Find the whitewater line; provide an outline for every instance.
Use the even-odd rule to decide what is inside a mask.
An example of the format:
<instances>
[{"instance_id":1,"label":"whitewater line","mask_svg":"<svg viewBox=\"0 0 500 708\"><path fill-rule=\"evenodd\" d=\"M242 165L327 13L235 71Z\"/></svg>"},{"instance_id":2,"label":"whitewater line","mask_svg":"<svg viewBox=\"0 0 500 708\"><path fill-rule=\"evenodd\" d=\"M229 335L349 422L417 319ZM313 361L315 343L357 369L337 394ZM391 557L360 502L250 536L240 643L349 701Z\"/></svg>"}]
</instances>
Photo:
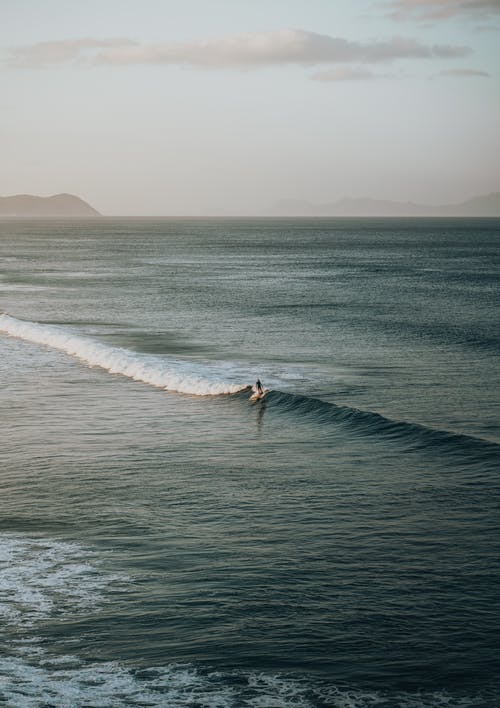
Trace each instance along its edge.
<instances>
[{"instance_id":1,"label":"whitewater line","mask_svg":"<svg viewBox=\"0 0 500 708\"><path fill-rule=\"evenodd\" d=\"M66 330L62 327L54 325L44 325L32 322L18 320L6 314L0 314L0 331L23 340L57 349L77 358L89 365L101 368L113 374L120 374L139 381L174 392L204 396L236 393L247 388L246 385L229 383L216 378L217 371L193 362L183 362L142 355L125 349L109 346Z\"/></svg>"}]
</instances>

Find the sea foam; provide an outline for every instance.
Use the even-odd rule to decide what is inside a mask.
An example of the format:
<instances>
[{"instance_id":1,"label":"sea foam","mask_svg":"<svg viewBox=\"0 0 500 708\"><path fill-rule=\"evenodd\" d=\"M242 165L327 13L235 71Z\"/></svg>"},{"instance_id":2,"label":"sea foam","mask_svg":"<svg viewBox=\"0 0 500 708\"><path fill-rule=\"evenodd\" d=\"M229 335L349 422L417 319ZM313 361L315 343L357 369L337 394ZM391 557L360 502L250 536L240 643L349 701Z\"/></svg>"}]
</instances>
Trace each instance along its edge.
<instances>
[{"instance_id":1,"label":"sea foam","mask_svg":"<svg viewBox=\"0 0 500 708\"><path fill-rule=\"evenodd\" d=\"M46 325L17 319L3 313L0 317L0 332L31 342L60 350L79 359L89 365L102 368L113 374L120 374L139 381L174 392L204 396L236 393L247 388L247 384L226 381L222 378L226 372L222 365L216 366L204 365L193 362L149 356L121 348L112 347L75 333L63 327L55 325Z\"/></svg>"},{"instance_id":2,"label":"sea foam","mask_svg":"<svg viewBox=\"0 0 500 708\"><path fill-rule=\"evenodd\" d=\"M31 629L38 623L54 616L63 616L69 607L72 613L86 612L94 607L97 597L101 600L111 585L124 587L129 579L126 575L99 574L96 554L74 543L50 539L34 538L12 533L1 533L0 538L0 613L3 628L14 627L18 633Z\"/></svg>"}]
</instances>

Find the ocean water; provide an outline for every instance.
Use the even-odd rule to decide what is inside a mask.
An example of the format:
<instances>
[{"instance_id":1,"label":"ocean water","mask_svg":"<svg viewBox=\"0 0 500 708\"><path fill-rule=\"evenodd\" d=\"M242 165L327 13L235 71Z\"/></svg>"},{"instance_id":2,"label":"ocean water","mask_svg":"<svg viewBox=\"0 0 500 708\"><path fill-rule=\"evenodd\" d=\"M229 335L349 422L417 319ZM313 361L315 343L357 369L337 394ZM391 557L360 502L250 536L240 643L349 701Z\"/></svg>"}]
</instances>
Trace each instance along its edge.
<instances>
[{"instance_id":1,"label":"ocean water","mask_svg":"<svg viewBox=\"0 0 500 708\"><path fill-rule=\"evenodd\" d=\"M499 385L500 220L107 220L84 222L5 221L0 223L0 312L1 440L0 491L0 704L18 707L130 706L403 708L499 706L500 566L499 493L500 444ZM263 400L250 403L248 387L259 377L271 390Z\"/></svg>"}]
</instances>

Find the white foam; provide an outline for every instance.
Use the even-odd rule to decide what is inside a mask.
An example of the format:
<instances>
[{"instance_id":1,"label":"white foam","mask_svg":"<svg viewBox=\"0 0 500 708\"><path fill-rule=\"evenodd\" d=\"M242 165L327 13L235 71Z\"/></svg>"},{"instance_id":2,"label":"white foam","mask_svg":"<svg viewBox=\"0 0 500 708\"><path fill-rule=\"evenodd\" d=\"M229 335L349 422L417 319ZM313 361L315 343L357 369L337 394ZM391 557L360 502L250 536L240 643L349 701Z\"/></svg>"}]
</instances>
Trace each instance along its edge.
<instances>
[{"instance_id":1,"label":"white foam","mask_svg":"<svg viewBox=\"0 0 500 708\"><path fill-rule=\"evenodd\" d=\"M143 355L120 348L112 347L74 333L60 326L40 324L16 319L3 313L0 317L0 331L12 336L31 342L48 346L62 351L79 359L89 365L99 367L112 373L121 375L175 392L198 395L214 395L235 393L246 388L246 384L222 380L227 368L219 366L200 365L193 362L162 358Z\"/></svg>"},{"instance_id":2,"label":"white foam","mask_svg":"<svg viewBox=\"0 0 500 708\"><path fill-rule=\"evenodd\" d=\"M255 676L244 674L203 673L190 666L173 665L143 669L130 669L116 662L81 664L68 668L61 668L48 662L37 664L13 657L0 659L0 674L3 678L0 689L0 700L13 708L44 708L51 705L60 708L72 708L76 706L122 708L129 706L161 706L171 708L194 706L201 708L237 708L243 706L250 708L313 708L318 705L336 708L488 708L499 703L480 697L455 697L445 693L421 693L409 694L369 693L354 689L336 689L325 692L315 687L314 677L310 677L309 686L278 676Z\"/></svg>"},{"instance_id":3,"label":"white foam","mask_svg":"<svg viewBox=\"0 0 500 708\"><path fill-rule=\"evenodd\" d=\"M99 597L104 602L103 593L114 581L125 582L125 577L99 573L97 560L90 562L92 554L76 544L52 540L48 541L9 534L1 534L0 542L0 616L4 625L13 626L21 630L31 629L39 622L55 615L59 617L69 612L73 614L84 611L93 606ZM31 642L26 645L25 650L30 650Z\"/></svg>"},{"instance_id":4,"label":"white foam","mask_svg":"<svg viewBox=\"0 0 500 708\"><path fill-rule=\"evenodd\" d=\"M167 706L171 708L179 708L185 706L204 706L212 708L232 708L237 705L233 689L201 675L191 668L173 665L169 667L139 671L130 670L114 662L84 666L69 670L51 669L12 659L0 659L0 672L5 678L0 689L0 700L15 708L32 708L50 705L60 708L71 708L84 705L90 708L137 706Z\"/></svg>"}]
</instances>

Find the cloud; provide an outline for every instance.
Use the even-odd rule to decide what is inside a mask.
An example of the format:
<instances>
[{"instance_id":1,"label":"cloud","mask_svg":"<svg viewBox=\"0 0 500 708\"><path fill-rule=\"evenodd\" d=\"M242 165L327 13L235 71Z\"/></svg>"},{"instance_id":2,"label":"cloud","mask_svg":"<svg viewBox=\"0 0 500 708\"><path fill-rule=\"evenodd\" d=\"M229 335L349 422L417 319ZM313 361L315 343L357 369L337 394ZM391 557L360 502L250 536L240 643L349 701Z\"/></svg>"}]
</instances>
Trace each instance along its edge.
<instances>
[{"instance_id":1,"label":"cloud","mask_svg":"<svg viewBox=\"0 0 500 708\"><path fill-rule=\"evenodd\" d=\"M152 63L157 64L178 64L198 67L213 68L256 67L292 64L311 65L327 63L339 63L355 61L365 63L392 61L398 59L439 57L446 58L463 56L471 52L467 47L433 46L424 45L414 40L396 37L389 40L364 43L350 41L345 39L296 29L287 29L273 32L246 34L214 40L188 43L170 43L109 49L98 54L97 61L101 63L120 64Z\"/></svg>"},{"instance_id":2,"label":"cloud","mask_svg":"<svg viewBox=\"0 0 500 708\"><path fill-rule=\"evenodd\" d=\"M153 44L141 44L128 39L117 38L104 40L82 39L45 42L13 50L7 64L12 67L42 67L79 61L116 66L147 64L184 66L209 69L270 67L288 65L317 65L355 62L365 64L389 62L405 59L457 58L468 55L472 50L466 46L446 45L426 45L416 40L399 37L369 42L358 42L298 29L284 29L277 31L237 35L224 38L190 42L169 42Z\"/></svg>"},{"instance_id":3,"label":"cloud","mask_svg":"<svg viewBox=\"0 0 500 708\"><path fill-rule=\"evenodd\" d=\"M75 61L83 61L94 54L96 50L100 50L104 48L123 47L130 46L136 43L126 38L113 38L100 40L89 38L76 39L57 41L46 41L22 47L13 48L7 60L6 65L13 68L44 68L51 65L66 64Z\"/></svg>"},{"instance_id":4,"label":"cloud","mask_svg":"<svg viewBox=\"0 0 500 708\"><path fill-rule=\"evenodd\" d=\"M397 20L415 18L421 20L433 20L446 19L460 16L486 20L500 15L500 0L391 0L387 5L393 9L389 16Z\"/></svg>"},{"instance_id":5,"label":"cloud","mask_svg":"<svg viewBox=\"0 0 500 708\"><path fill-rule=\"evenodd\" d=\"M456 68L454 69L444 70L437 73L432 76L435 77L439 77L439 76L460 78L461 77L484 77L489 78L490 74L486 71L467 68Z\"/></svg>"}]
</instances>

